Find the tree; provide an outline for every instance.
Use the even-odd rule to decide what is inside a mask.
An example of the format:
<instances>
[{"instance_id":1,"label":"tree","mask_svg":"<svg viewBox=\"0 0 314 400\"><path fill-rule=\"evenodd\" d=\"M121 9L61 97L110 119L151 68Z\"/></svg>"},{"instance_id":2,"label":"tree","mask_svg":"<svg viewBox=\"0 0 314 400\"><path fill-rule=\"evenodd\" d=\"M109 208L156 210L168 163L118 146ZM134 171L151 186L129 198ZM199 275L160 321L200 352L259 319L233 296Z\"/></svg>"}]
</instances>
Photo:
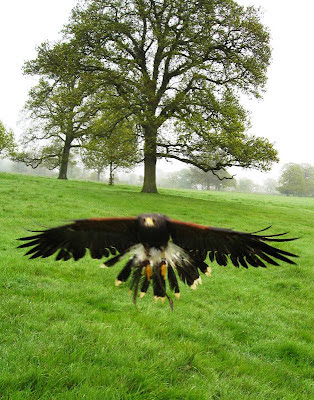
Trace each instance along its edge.
<instances>
[{"instance_id":1,"label":"tree","mask_svg":"<svg viewBox=\"0 0 314 400\"><path fill-rule=\"evenodd\" d=\"M193 187L200 186L204 190L210 190L212 189L217 190L221 190L228 187L236 187L236 182L234 178L227 171L223 170L218 171L214 175L211 170L206 172L196 167L191 167L189 170L190 179L193 183Z\"/></svg>"},{"instance_id":2,"label":"tree","mask_svg":"<svg viewBox=\"0 0 314 400\"><path fill-rule=\"evenodd\" d=\"M305 186L305 194L308 196L314 196L314 166L312 166L308 164L302 164L303 170L304 170Z\"/></svg>"},{"instance_id":3,"label":"tree","mask_svg":"<svg viewBox=\"0 0 314 400\"><path fill-rule=\"evenodd\" d=\"M314 196L314 167L307 164L299 164L289 163L284 165L281 175L279 179L279 185L277 189L279 192L287 195L302 196Z\"/></svg>"},{"instance_id":4,"label":"tree","mask_svg":"<svg viewBox=\"0 0 314 400\"><path fill-rule=\"evenodd\" d=\"M193 181L190 172L188 168L183 168L183 169L169 173L165 176L159 178L159 185L165 187L175 188L186 189L196 189L195 185L193 188Z\"/></svg>"},{"instance_id":5,"label":"tree","mask_svg":"<svg viewBox=\"0 0 314 400\"><path fill-rule=\"evenodd\" d=\"M73 9L71 20L65 30L66 39L73 42L79 51L78 68L82 71L94 73L106 88L110 86L114 90L116 102L126 116L132 114L141 130L144 154L144 192L156 192L156 158L170 158L179 160L207 171L217 171L233 165L268 170L272 161L277 161L277 153L266 139L248 136L244 133L248 123L247 114L238 101L240 93L260 97L266 81L266 71L270 61L269 33L259 21L259 12L253 7L244 8L232 0L89 0Z\"/></svg>"},{"instance_id":6,"label":"tree","mask_svg":"<svg viewBox=\"0 0 314 400\"><path fill-rule=\"evenodd\" d=\"M134 131L134 124L130 123L123 123L119 126L118 126L112 134L106 138L92 138L87 144L82 147L81 155L84 165L89 169L95 170L98 176L98 180L100 180L100 175L104 170L105 168L109 167L109 185L114 185L114 173L119 168L129 168L135 165L139 160L137 141Z\"/></svg>"},{"instance_id":7,"label":"tree","mask_svg":"<svg viewBox=\"0 0 314 400\"><path fill-rule=\"evenodd\" d=\"M237 182L237 190L241 192L246 192L250 193L254 191L255 186L254 181L248 178L240 178Z\"/></svg>"},{"instance_id":8,"label":"tree","mask_svg":"<svg viewBox=\"0 0 314 400\"><path fill-rule=\"evenodd\" d=\"M161 186L176 188L191 189L210 190L212 189L217 190L221 190L228 187L235 187L236 183L235 179L226 171L218 171L216 176L210 171L206 172L196 167L191 167L189 168L185 168L171 173L159 180Z\"/></svg>"},{"instance_id":9,"label":"tree","mask_svg":"<svg viewBox=\"0 0 314 400\"><path fill-rule=\"evenodd\" d=\"M277 193L278 194L277 188L278 184L277 180L272 178L267 178L269 179L266 179L263 185L263 190L265 193L269 193L269 194L273 193Z\"/></svg>"},{"instance_id":10,"label":"tree","mask_svg":"<svg viewBox=\"0 0 314 400\"><path fill-rule=\"evenodd\" d=\"M17 159L35 168L42 164L50 169L59 168L59 179L67 179L67 173L71 149L80 147L82 139L91 134L100 113L100 106L95 82L87 72L78 74L75 68L75 61L76 53L71 45L67 43L59 43L52 45L45 43L38 48L37 58L24 64L24 74L40 76L39 83L29 91L29 98L25 105L26 118L32 122L24 137L24 144L25 150L18 154ZM32 150L27 149L31 143ZM36 143L38 147L33 148Z\"/></svg>"},{"instance_id":11,"label":"tree","mask_svg":"<svg viewBox=\"0 0 314 400\"><path fill-rule=\"evenodd\" d=\"M14 140L14 136L13 131L6 128L0 120L0 155L1 157L12 156L14 153L16 145L15 146Z\"/></svg>"}]
</instances>

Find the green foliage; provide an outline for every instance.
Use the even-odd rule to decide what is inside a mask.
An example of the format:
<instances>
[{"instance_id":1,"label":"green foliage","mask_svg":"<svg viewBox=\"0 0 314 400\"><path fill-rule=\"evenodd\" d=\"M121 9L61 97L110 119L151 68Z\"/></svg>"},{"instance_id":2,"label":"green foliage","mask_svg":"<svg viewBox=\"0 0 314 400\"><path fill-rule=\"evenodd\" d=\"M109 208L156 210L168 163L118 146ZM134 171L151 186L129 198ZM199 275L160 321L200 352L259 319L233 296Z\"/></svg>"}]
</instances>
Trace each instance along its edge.
<instances>
[{"instance_id":1,"label":"green foliage","mask_svg":"<svg viewBox=\"0 0 314 400\"><path fill-rule=\"evenodd\" d=\"M130 123L122 123L107 137L99 137L93 138L82 147L81 156L84 165L89 169L95 170L98 174L98 179L101 172L103 172L105 168L109 167L110 172L109 183L113 185L114 179L114 171L119 168L123 169L133 167L139 160L137 139L134 133L134 124Z\"/></svg>"},{"instance_id":2,"label":"green foliage","mask_svg":"<svg viewBox=\"0 0 314 400\"><path fill-rule=\"evenodd\" d=\"M31 123L23 138L24 148L16 158L35 168L42 163L52 169L60 167L59 177L66 178L71 149L80 147L82 139L91 134L99 116L101 101L98 96L95 80L87 73L78 74L75 70L77 53L69 43L59 43L53 44L43 43L37 50L37 58L24 64L24 74L40 76L39 83L29 91L29 98L25 105L25 116Z\"/></svg>"},{"instance_id":3,"label":"green foliage","mask_svg":"<svg viewBox=\"0 0 314 400\"><path fill-rule=\"evenodd\" d=\"M16 146L14 140L14 135L12 130L10 130L6 129L2 122L0 120L0 157L2 157L13 156L15 152Z\"/></svg>"},{"instance_id":4,"label":"green foliage","mask_svg":"<svg viewBox=\"0 0 314 400\"><path fill-rule=\"evenodd\" d=\"M254 181L248 178L240 178L237 182L237 190L241 192L245 192L250 193L254 191L255 186Z\"/></svg>"},{"instance_id":5,"label":"green foliage","mask_svg":"<svg viewBox=\"0 0 314 400\"><path fill-rule=\"evenodd\" d=\"M281 193L288 195L303 196L314 196L314 167L310 165L306 164L297 164L289 163L284 166L279 182L280 186L276 189Z\"/></svg>"},{"instance_id":6,"label":"green foliage","mask_svg":"<svg viewBox=\"0 0 314 400\"><path fill-rule=\"evenodd\" d=\"M219 192L207 192L161 189L159 196L139 193L139 188L127 186L111 187L89 182L73 181L61 182L53 179L20 175L0 174L0 219L1 227L0 262L0 309L1 315L0 338L0 392L3 399L44 400L84 399L103 400L207 400L211 399L246 400L274 400L283 399L306 400L312 398L313 324L312 288L309 282L313 281L313 229L314 205L312 199ZM64 220L102 216L131 216L143 212L167 213L173 218L216 226L252 231L273 224L272 233L286 231L303 239L283 245L283 249L299 254L298 265L271 266L266 270L260 268L247 270L213 265L213 275L194 291L182 286L182 296L171 313L167 304L155 304L151 292L134 307L127 287L114 287L114 280L120 268L99 269L99 261L87 257L79 261L56 262L53 258L28 260L17 247L16 237L28 235L24 228L35 229L63 224Z\"/></svg>"},{"instance_id":7,"label":"green foliage","mask_svg":"<svg viewBox=\"0 0 314 400\"><path fill-rule=\"evenodd\" d=\"M247 114L238 101L240 93L260 97L266 81L266 71L270 60L269 33L259 20L259 11L253 7L244 8L231 0L148 1L106 0L92 0L76 7L73 11L71 20L65 30L66 37L79 51L79 70L92 72L107 90L109 86L112 90L111 106L126 116L131 114L141 130L144 141L145 170L144 191L155 191L155 172L156 158L174 158L203 169L216 171L232 165L257 168L263 170L268 169L271 163L278 160L273 146L264 138L247 137L244 132L248 124Z\"/></svg>"},{"instance_id":8,"label":"green foliage","mask_svg":"<svg viewBox=\"0 0 314 400\"><path fill-rule=\"evenodd\" d=\"M227 188L236 187L236 181L232 177L227 171L219 171L215 174L211 171L205 172L198 168L194 167L191 167L187 169L183 169L179 171L172 172L165 177L159 181L160 186L165 187L188 189L215 190L221 190Z\"/></svg>"}]
</instances>

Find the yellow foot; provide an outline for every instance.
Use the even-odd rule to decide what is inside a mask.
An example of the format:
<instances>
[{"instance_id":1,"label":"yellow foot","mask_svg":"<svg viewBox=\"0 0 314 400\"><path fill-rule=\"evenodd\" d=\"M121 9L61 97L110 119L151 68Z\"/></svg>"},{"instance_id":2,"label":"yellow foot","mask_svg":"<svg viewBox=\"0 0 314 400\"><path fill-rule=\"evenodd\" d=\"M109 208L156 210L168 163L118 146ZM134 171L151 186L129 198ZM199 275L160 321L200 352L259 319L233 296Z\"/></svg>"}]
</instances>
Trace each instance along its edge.
<instances>
[{"instance_id":1,"label":"yellow foot","mask_svg":"<svg viewBox=\"0 0 314 400\"><path fill-rule=\"evenodd\" d=\"M179 301L180 297L180 293L175 293L176 300L177 298Z\"/></svg>"},{"instance_id":2,"label":"yellow foot","mask_svg":"<svg viewBox=\"0 0 314 400\"><path fill-rule=\"evenodd\" d=\"M164 304L165 300L165 297L154 296L154 300L156 304L159 300L160 299L161 299L161 303Z\"/></svg>"},{"instance_id":3,"label":"yellow foot","mask_svg":"<svg viewBox=\"0 0 314 400\"><path fill-rule=\"evenodd\" d=\"M206 276L211 277L211 268L209 267L207 267L207 269L205 273Z\"/></svg>"},{"instance_id":4,"label":"yellow foot","mask_svg":"<svg viewBox=\"0 0 314 400\"><path fill-rule=\"evenodd\" d=\"M123 282L117 279L115 281L115 286L117 287L121 285L122 283Z\"/></svg>"},{"instance_id":5,"label":"yellow foot","mask_svg":"<svg viewBox=\"0 0 314 400\"><path fill-rule=\"evenodd\" d=\"M143 298L146 294L146 292L140 292L140 298Z\"/></svg>"}]
</instances>

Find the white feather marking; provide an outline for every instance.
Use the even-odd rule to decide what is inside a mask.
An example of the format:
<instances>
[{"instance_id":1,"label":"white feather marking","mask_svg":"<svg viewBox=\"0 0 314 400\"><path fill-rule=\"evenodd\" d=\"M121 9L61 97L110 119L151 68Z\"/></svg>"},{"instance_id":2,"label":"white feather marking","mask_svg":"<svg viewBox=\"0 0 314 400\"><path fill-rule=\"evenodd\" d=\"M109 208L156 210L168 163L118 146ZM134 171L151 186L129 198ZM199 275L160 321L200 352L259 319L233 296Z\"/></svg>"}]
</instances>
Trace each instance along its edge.
<instances>
[{"instance_id":1,"label":"white feather marking","mask_svg":"<svg viewBox=\"0 0 314 400\"><path fill-rule=\"evenodd\" d=\"M189 255L181 248L173 243L169 241L165 249L150 248L148 255L145 248L142 244L138 244L130 248L126 255L130 257L135 256L134 264L143 262L149 260L151 267L154 268L154 266L159 266L165 257L167 264L175 268L177 265L181 266L187 263L191 263Z\"/></svg>"},{"instance_id":2,"label":"white feather marking","mask_svg":"<svg viewBox=\"0 0 314 400\"><path fill-rule=\"evenodd\" d=\"M165 250L165 257L167 261L168 264L175 268L176 266L177 265L182 266L182 265L187 263L191 263L189 255L181 248L173 243L172 242L168 242L168 244Z\"/></svg>"}]
</instances>

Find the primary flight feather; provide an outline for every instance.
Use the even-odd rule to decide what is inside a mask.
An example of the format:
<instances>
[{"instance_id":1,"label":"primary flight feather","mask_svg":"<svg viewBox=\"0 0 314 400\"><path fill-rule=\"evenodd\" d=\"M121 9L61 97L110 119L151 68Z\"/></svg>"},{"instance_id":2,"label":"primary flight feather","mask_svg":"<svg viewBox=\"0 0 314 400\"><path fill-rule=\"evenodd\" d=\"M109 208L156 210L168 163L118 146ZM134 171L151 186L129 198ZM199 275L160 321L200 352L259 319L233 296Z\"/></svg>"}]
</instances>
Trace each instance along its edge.
<instances>
[{"instance_id":1,"label":"primary flight feather","mask_svg":"<svg viewBox=\"0 0 314 400\"><path fill-rule=\"evenodd\" d=\"M177 276L194 290L201 281L199 271L209 276L212 269L204 262L208 255L211 262L215 260L220 265L226 266L230 260L235 267L242 266L247 269L249 264L254 267L266 267L266 263L274 265L279 265L276 259L291 264L296 264L288 257L298 257L294 254L274 247L266 242L288 242L297 238L282 238L286 233L271 235L260 234L268 228L261 231L250 233L239 232L229 229L216 228L172 219L162 214L142 214L137 217L105 218L94 218L77 220L69 224L40 231L33 231L33 235L18 239L26 242L18 248L32 247L26 254L32 259L40 257L45 258L57 253L56 260L67 260L73 257L75 261L83 257L88 249L92 258L98 259L112 257L103 264L109 268L123 258L127 258L127 262L117 277L116 282L117 286L130 278L135 302L139 290L142 298L152 282L155 300L168 298L172 308L172 301L166 291L166 281L168 280L170 290L174 291L176 297L179 298L180 292Z\"/></svg>"}]
</instances>

